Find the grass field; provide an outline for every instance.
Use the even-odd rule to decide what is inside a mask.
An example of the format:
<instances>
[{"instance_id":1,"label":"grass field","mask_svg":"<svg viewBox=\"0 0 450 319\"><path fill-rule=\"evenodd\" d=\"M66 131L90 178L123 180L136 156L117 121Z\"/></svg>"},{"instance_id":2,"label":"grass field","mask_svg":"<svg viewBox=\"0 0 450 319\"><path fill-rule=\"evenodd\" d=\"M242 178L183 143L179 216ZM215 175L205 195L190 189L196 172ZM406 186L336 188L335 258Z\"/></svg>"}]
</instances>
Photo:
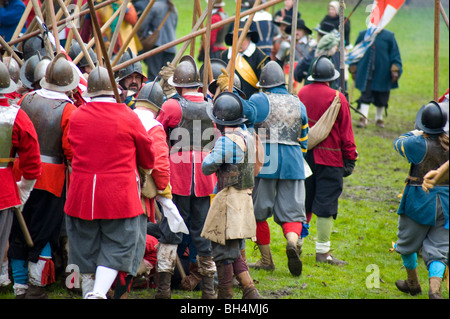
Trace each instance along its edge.
<instances>
[{"instance_id":1,"label":"grass field","mask_svg":"<svg viewBox=\"0 0 450 319\"><path fill-rule=\"evenodd\" d=\"M414 119L419 107L433 99L433 38L434 12L432 7L408 7L404 6L386 28L394 32L402 55L404 72L400 80L400 88L392 91L385 129L377 128L372 120L365 129L355 128L359 116L352 112L355 138L359 156L354 174L344 180L344 191L340 201L339 215L334 225L332 237L332 254L348 262L347 266L339 267L315 263L315 217L311 221L310 234L305 240L302 257L303 271L301 277L294 277L289 273L285 251L285 241L280 227L270 220L272 242L271 246L276 266L273 272L251 270L251 274L263 298L304 299L428 299L428 273L421 258L418 262L419 277L424 294L413 297L398 291L394 284L396 280L406 278L400 255L388 251L396 240L397 222L397 210L400 200L398 196L402 191L409 167L407 161L393 151L392 141L401 134L414 129ZM441 19L439 93L443 94L449 86L449 43L448 30ZM327 12L327 0L300 1L300 10L307 26L314 28ZM187 34L191 28L193 1L174 0L179 13L178 38ZM365 0L351 18L351 43L355 41L359 31L365 29L365 21L368 15L364 8L373 1ZM197 299L202 295L199 291L189 292L175 290L172 296L176 299L186 298ZM254 243L247 241L247 260L254 263L259 257L259 251L254 249ZM132 290L130 298L153 298L155 290ZM50 287L50 299L73 298L60 288ZM234 0L227 0L226 10L230 16L234 14ZM0 295L0 298L14 298L11 293ZM241 298L241 293L236 287L234 298ZM355 89L353 100L359 98L359 92ZM371 106L370 118L374 119L375 112ZM378 270L380 279L371 280ZM448 290L443 288L444 297L449 298ZM352 6L345 9L348 15Z\"/></svg>"}]
</instances>

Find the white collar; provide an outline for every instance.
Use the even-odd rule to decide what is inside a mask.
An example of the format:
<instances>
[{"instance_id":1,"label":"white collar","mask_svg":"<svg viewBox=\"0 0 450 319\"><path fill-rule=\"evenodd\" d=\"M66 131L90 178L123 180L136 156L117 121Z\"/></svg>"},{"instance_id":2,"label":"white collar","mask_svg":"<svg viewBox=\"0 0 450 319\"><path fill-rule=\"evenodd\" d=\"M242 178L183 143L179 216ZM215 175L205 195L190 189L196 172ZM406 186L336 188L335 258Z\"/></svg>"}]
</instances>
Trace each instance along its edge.
<instances>
[{"instance_id":1,"label":"white collar","mask_svg":"<svg viewBox=\"0 0 450 319\"><path fill-rule=\"evenodd\" d=\"M238 55L244 55L248 57L249 57L255 52L256 48L256 44L252 42L250 42L249 46L247 48L244 52L240 53L238 51ZM228 52L228 59L231 59L232 52L231 48Z\"/></svg>"},{"instance_id":2,"label":"white collar","mask_svg":"<svg viewBox=\"0 0 450 319\"><path fill-rule=\"evenodd\" d=\"M48 99L59 100L65 100L69 102L69 103L73 103L73 101L64 93L46 89L45 88L41 88L41 89L34 91L34 92L40 96Z\"/></svg>"},{"instance_id":3,"label":"white collar","mask_svg":"<svg viewBox=\"0 0 450 319\"><path fill-rule=\"evenodd\" d=\"M308 37L309 36L305 35L296 43L300 43L299 44L301 43L308 44Z\"/></svg>"},{"instance_id":4,"label":"white collar","mask_svg":"<svg viewBox=\"0 0 450 319\"><path fill-rule=\"evenodd\" d=\"M117 102L115 98L114 97L106 96L100 96L96 97L92 97L90 101L91 102L110 102L115 103Z\"/></svg>"}]
</instances>

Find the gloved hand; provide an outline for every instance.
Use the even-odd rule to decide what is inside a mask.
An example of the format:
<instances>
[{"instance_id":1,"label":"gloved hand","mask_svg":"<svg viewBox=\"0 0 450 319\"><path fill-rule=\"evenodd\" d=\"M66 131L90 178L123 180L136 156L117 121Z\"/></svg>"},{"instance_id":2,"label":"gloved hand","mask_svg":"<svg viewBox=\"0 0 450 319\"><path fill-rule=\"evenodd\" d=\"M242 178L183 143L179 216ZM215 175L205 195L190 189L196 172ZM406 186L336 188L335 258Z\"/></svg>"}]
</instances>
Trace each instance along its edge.
<instances>
[{"instance_id":1,"label":"gloved hand","mask_svg":"<svg viewBox=\"0 0 450 319\"><path fill-rule=\"evenodd\" d=\"M167 81L174 73L175 69L175 64L174 66L171 62L167 62L167 66L163 66L160 71L159 74L163 80Z\"/></svg>"},{"instance_id":2,"label":"gloved hand","mask_svg":"<svg viewBox=\"0 0 450 319\"><path fill-rule=\"evenodd\" d=\"M286 58L288 51L290 48L290 43L287 41L282 41L280 45L279 51L277 52L276 57L278 60L282 61Z\"/></svg>"},{"instance_id":3,"label":"gloved hand","mask_svg":"<svg viewBox=\"0 0 450 319\"><path fill-rule=\"evenodd\" d=\"M28 199L33 188L36 182L36 179L31 180L27 180L23 176L20 181L16 183L18 188L20 200L21 200L22 205L24 205Z\"/></svg>"},{"instance_id":4,"label":"gloved hand","mask_svg":"<svg viewBox=\"0 0 450 319\"><path fill-rule=\"evenodd\" d=\"M416 129L410 132L415 136L418 136L423 135L424 132L420 130Z\"/></svg>"},{"instance_id":5,"label":"gloved hand","mask_svg":"<svg viewBox=\"0 0 450 319\"><path fill-rule=\"evenodd\" d=\"M157 195L159 195L166 198L171 199L172 199L172 195L171 191L172 189L170 183L169 183L164 190L157 190Z\"/></svg>"},{"instance_id":6,"label":"gloved hand","mask_svg":"<svg viewBox=\"0 0 450 319\"><path fill-rule=\"evenodd\" d=\"M390 72L391 70L391 82L394 83L394 82L398 81L399 77L399 71L400 71L398 66L394 64L391 67Z\"/></svg>"},{"instance_id":7,"label":"gloved hand","mask_svg":"<svg viewBox=\"0 0 450 319\"><path fill-rule=\"evenodd\" d=\"M217 80L217 85L222 93L228 90L229 80L229 75L228 71L224 68L221 68L222 74L220 74Z\"/></svg>"},{"instance_id":8,"label":"gloved hand","mask_svg":"<svg viewBox=\"0 0 450 319\"><path fill-rule=\"evenodd\" d=\"M354 81L356 77L357 65L355 64L351 64L353 65L350 65L348 69L352 76L352 78Z\"/></svg>"},{"instance_id":9,"label":"gloved hand","mask_svg":"<svg viewBox=\"0 0 450 319\"><path fill-rule=\"evenodd\" d=\"M344 173L343 177L347 177L351 175L353 171L356 164L356 160L352 160L344 158L343 157L344 165Z\"/></svg>"}]
</instances>

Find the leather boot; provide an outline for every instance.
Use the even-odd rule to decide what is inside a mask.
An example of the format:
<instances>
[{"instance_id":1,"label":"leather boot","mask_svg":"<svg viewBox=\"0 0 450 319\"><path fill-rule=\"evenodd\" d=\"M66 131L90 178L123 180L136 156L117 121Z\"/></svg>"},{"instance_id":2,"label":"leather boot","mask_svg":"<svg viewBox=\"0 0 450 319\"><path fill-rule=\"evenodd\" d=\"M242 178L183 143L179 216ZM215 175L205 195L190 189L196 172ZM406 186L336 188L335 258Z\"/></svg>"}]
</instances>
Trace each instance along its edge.
<instances>
[{"instance_id":1,"label":"leather boot","mask_svg":"<svg viewBox=\"0 0 450 319\"><path fill-rule=\"evenodd\" d=\"M158 272L157 275L158 275L157 290L156 294L155 295L155 299L171 299L171 277L172 277L171 273L167 272Z\"/></svg>"},{"instance_id":2,"label":"leather boot","mask_svg":"<svg viewBox=\"0 0 450 319\"><path fill-rule=\"evenodd\" d=\"M217 296L215 292L214 283L214 277L210 277L202 276L202 299L217 299Z\"/></svg>"},{"instance_id":3,"label":"leather boot","mask_svg":"<svg viewBox=\"0 0 450 319\"><path fill-rule=\"evenodd\" d=\"M430 277L429 280L429 299L443 299L442 294L442 287L441 289L442 278L438 277Z\"/></svg>"},{"instance_id":4,"label":"leather boot","mask_svg":"<svg viewBox=\"0 0 450 319\"><path fill-rule=\"evenodd\" d=\"M217 299L232 299L233 295L233 265L231 264L224 264L220 262L216 264L217 268L218 280L218 287L217 285L218 290Z\"/></svg>"},{"instance_id":5,"label":"leather boot","mask_svg":"<svg viewBox=\"0 0 450 319\"><path fill-rule=\"evenodd\" d=\"M292 275L296 276L300 276L302 272L302 263L299 256L297 249L297 242L299 237L296 233L292 232L290 232L286 234L287 245L286 248L286 253L288 260L288 267Z\"/></svg>"},{"instance_id":6,"label":"leather boot","mask_svg":"<svg viewBox=\"0 0 450 319\"><path fill-rule=\"evenodd\" d=\"M413 296L421 293L422 292L418 277L417 270L418 269L406 269L407 273L407 279L405 280L397 280L395 284L400 291L411 294Z\"/></svg>"},{"instance_id":7,"label":"leather boot","mask_svg":"<svg viewBox=\"0 0 450 319\"><path fill-rule=\"evenodd\" d=\"M199 273L198 272L198 264L196 263L190 263L189 270L189 275L183 278L181 282L181 288L184 290L189 291L193 291L201 281L202 279Z\"/></svg>"},{"instance_id":8,"label":"leather boot","mask_svg":"<svg viewBox=\"0 0 450 319\"><path fill-rule=\"evenodd\" d=\"M255 263L252 263L248 264L249 267L257 269L270 270L274 270L275 268L274 262L271 254L270 245L258 245L261 255L261 259Z\"/></svg>"},{"instance_id":9,"label":"leather boot","mask_svg":"<svg viewBox=\"0 0 450 319\"><path fill-rule=\"evenodd\" d=\"M32 284L28 284L28 289L24 297L24 299L48 299L48 296L44 287L37 286Z\"/></svg>"},{"instance_id":10,"label":"leather boot","mask_svg":"<svg viewBox=\"0 0 450 319\"><path fill-rule=\"evenodd\" d=\"M243 293L242 299L261 299L261 297L250 275L249 271L245 271L240 273L239 273L236 277L241 287L242 287Z\"/></svg>"}]
</instances>

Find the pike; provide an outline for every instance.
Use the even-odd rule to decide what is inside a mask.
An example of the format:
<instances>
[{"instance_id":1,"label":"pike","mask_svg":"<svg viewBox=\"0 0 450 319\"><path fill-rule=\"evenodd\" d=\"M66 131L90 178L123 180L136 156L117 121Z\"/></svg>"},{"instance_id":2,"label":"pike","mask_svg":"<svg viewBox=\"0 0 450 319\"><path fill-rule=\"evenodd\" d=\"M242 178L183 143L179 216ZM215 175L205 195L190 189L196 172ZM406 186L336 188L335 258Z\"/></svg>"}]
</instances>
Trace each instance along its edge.
<instances>
[{"instance_id":1,"label":"pike","mask_svg":"<svg viewBox=\"0 0 450 319\"><path fill-rule=\"evenodd\" d=\"M239 50L237 46L238 42L238 34L241 9L241 0L237 0L236 3L236 11L234 21L234 26L232 44L232 51L231 58L227 67L228 74L230 74L228 88L230 92L233 92L233 85L235 69L235 64L238 51Z\"/></svg>"},{"instance_id":2,"label":"pike","mask_svg":"<svg viewBox=\"0 0 450 319\"><path fill-rule=\"evenodd\" d=\"M95 32L97 35L99 44L100 44L101 49L102 53L105 58L105 63L113 89L115 97L117 103L121 103L120 97L114 75L112 70L110 61L108 58L107 51L102 37L98 20L96 14L94 5L93 0L88 0L88 3L91 14L91 18L93 23ZM99 57L99 62L101 59L101 57Z\"/></svg>"},{"instance_id":3,"label":"pike","mask_svg":"<svg viewBox=\"0 0 450 319\"><path fill-rule=\"evenodd\" d=\"M196 37L206 32L206 28L204 28L199 30L191 32L191 33L178 39L158 47L142 54L134 58L117 65L113 66L113 71L116 71L126 67L138 61L140 61L170 48L184 42ZM265 9L279 3L284 0L272 0L251 9L241 12L240 16L242 17L247 16L260 10ZM235 17L233 16L211 25L212 30L219 28L234 21ZM186 47L183 49L185 50L190 43L186 43ZM172 60L177 62L180 57L177 59ZM205 11L205 17L206 15L206 9Z\"/></svg>"},{"instance_id":4,"label":"pike","mask_svg":"<svg viewBox=\"0 0 450 319\"><path fill-rule=\"evenodd\" d=\"M204 60L203 89L203 93L206 99L207 95L207 89L209 81L213 80L212 76L210 79L210 71L212 71L211 67L210 54L210 50L211 28L211 24L213 4L213 0L208 0L207 11L206 36L204 40Z\"/></svg>"},{"instance_id":5,"label":"pike","mask_svg":"<svg viewBox=\"0 0 450 319\"><path fill-rule=\"evenodd\" d=\"M298 17L292 18L291 37L291 51L289 65L289 73L288 90L290 93L294 93L293 90L293 76L294 72L295 54L297 41L296 40L297 18ZM294 0L293 9L292 13L293 12L298 12L298 0Z\"/></svg>"},{"instance_id":6,"label":"pike","mask_svg":"<svg viewBox=\"0 0 450 319\"><path fill-rule=\"evenodd\" d=\"M13 41L9 41L8 44L10 45L14 45L18 43L22 42L39 34L41 32L38 30L31 32ZM57 22L57 27L66 23L74 19L84 16L89 13L89 9L80 12L74 15L69 18L64 19ZM97 10L110 4L119 1L117 0L107 0L95 6L96 11ZM48 26L49 30L53 29L53 25Z\"/></svg>"},{"instance_id":7,"label":"pike","mask_svg":"<svg viewBox=\"0 0 450 319\"><path fill-rule=\"evenodd\" d=\"M134 36L142 24L145 18L148 14L156 1L157 0L151 0L148 4L139 18L137 22L128 36L125 40L121 47L121 48L115 57L112 63L113 66L117 64L120 58L124 52L127 48L131 40Z\"/></svg>"}]
</instances>

